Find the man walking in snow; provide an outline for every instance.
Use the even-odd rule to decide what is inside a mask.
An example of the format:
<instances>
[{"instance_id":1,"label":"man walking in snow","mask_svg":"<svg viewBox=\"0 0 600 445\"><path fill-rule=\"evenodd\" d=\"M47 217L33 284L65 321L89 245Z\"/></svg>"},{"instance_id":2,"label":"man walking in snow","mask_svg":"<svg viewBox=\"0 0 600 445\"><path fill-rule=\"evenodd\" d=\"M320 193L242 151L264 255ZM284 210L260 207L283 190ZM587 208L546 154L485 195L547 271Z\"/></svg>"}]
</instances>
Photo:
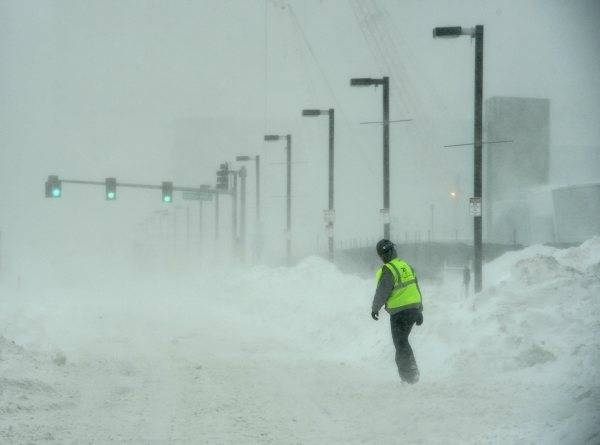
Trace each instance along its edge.
<instances>
[{"instance_id":1,"label":"man walking in snow","mask_svg":"<svg viewBox=\"0 0 600 445\"><path fill-rule=\"evenodd\" d=\"M386 310L390 315L392 337L396 351L395 359L400 377L403 381L413 384L419 380L419 373L412 349L408 341L409 335L414 324L421 325L423 321L421 294L415 272L409 264L397 257L395 245L387 239L383 239L378 242L376 247L377 253L384 264L376 273L377 287L373 300L371 315L374 320L378 320L381 307L385 305Z\"/></svg>"}]
</instances>

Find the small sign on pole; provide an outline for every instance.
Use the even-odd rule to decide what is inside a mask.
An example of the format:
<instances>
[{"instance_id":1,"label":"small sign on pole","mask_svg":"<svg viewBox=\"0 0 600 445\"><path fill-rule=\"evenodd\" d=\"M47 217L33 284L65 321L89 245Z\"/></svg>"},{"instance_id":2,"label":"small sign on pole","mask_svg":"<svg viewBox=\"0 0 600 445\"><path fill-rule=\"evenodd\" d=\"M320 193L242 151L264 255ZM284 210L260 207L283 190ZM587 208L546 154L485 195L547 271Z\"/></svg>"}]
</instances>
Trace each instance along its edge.
<instances>
[{"instance_id":1,"label":"small sign on pole","mask_svg":"<svg viewBox=\"0 0 600 445\"><path fill-rule=\"evenodd\" d=\"M385 209L380 209L380 215L381 223L385 224L389 224L390 222L390 215L389 208L383 208Z\"/></svg>"},{"instance_id":2,"label":"small sign on pole","mask_svg":"<svg viewBox=\"0 0 600 445\"><path fill-rule=\"evenodd\" d=\"M327 223L331 223L335 222L335 210L331 209L333 210L323 210L323 214L324 222Z\"/></svg>"},{"instance_id":3,"label":"small sign on pole","mask_svg":"<svg viewBox=\"0 0 600 445\"><path fill-rule=\"evenodd\" d=\"M207 191L183 191L182 196L184 200L199 200L208 201L212 200L212 198L213 194L211 192Z\"/></svg>"},{"instance_id":4,"label":"small sign on pole","mask_svg":"<svg viewBox=\"0 0 600 445\"><path fill-rule=\"evenodd\" d=\"M473 197L469 199L470 203L470 215L475 217L479 217L482 216L482 205L481 198L479 197Z\"/></svg>"},{"instance_id":5,"label":"small sign on pole","mask_svg":"<svg viewBox=\"0 0 600 445\"><path fill-rule=\"evenodd\" d=\"M327 223L325 228L328 238L332 238L334 234L334 226L332 222L328 223Z\"/></svg>"}]
</instances>

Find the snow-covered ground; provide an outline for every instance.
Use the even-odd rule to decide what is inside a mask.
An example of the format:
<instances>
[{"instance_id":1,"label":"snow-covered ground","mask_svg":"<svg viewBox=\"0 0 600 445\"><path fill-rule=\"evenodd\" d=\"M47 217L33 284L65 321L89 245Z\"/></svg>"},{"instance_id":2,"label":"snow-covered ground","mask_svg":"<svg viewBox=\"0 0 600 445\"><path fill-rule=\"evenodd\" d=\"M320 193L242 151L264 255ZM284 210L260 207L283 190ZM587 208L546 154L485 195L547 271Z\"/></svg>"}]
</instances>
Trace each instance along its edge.
<instances>
[{"instance_id":1,"label":"snow-covered ground","mask_svg":"<svg viewBox=\"0 0 600 445\"><path fill-rule=\"evenodd\" d=\"M570 444L600 444L600 237L566 250L537 246L507 254L485 266L486 289L478 295L463 296L459 277L447 277L443 286L424 286L425 324L414 328L411 340L422 375L417 386L402 385L397 377L387 315L376 322L370 318L370 304L375 282L344 274L320 258L308 258L295 267L232 269L124 282L122 278L61 286L5 285L0 288L0 443L68 443L347 444L354 443L397 444L499 443Z\"/></svg>"}]
</instances>

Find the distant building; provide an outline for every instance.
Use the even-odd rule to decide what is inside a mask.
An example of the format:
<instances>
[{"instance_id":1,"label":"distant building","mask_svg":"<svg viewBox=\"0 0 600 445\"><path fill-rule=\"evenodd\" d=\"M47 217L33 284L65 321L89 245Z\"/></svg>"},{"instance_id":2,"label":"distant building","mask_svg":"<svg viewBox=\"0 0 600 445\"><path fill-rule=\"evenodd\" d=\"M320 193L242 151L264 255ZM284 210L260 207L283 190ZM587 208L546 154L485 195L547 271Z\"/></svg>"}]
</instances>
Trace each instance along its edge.
<instances>
[{"instance_id":1,"label":"distant building","mask_svg":"<svg viewBox=\"0 0 600 445\"><path fill-rule=\"evenodd\" d=\"M580 243L594 236L600 236L600 183L595 184L579 185L557 188L552 191L553 198L557 241L563 243Z\"/></svg>"},{"instance_id":2,"label":"distant building","mask_svg":"<svg viewBox=\"0 0 600 445\"><path fill-rule=\"evenodd\" d=\"M510 143L484 144L484 239L489 242L508 244L527 244L554 241L552 211L549 190L544 197L540 191L548 182L550 159L550 133L549 129L550 101L546 99L511 97L493 97L485 100L485 141L490 142L511 139ZM535 201L539 198L548 205L536 205Z\"/></svg>"}]
</instances>

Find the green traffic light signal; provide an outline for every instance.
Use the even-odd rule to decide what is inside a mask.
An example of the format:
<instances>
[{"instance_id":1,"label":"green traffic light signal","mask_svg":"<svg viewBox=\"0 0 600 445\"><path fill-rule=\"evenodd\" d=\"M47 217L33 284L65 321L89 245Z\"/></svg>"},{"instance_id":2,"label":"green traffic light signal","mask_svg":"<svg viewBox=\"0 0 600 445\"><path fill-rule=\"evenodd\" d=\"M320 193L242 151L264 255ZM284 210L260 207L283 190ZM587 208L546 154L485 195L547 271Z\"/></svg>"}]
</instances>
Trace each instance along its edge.
<instances>
[{"instance_id":1,"label":"green traffic light signal","mask_svg":"<svg viewBox=\"0 0 600 445\"><path fill-rule=\"evenodd\" d=\"M45 186L45 194L47 198L59 198L62 193L62 186L61 182L58 177L59 176L54 175L50 175L47 180Z\"/></svg>"},{"instance_id":2,"label":"green traffic light signal","mask_svg":"<svg viewBox=\"0 0 600 445\"><path fill-rule=\"evenodd\" d=\"M172 182L163 182L162 185L162 196L163 202L168 203L172 203L173 186Z\"/></svg>"},{"instance_id":3,"label":"green traffic light signal","mask_svg":"<svg viewBox=\"0 0 600 445\"><path fill-rule=\"evenodd\" d=\"M106 199L109 200L115 200L116 198L116 179L114 178L106 178L105 182L106 192Z\"/></svg>"}]
</instances>

